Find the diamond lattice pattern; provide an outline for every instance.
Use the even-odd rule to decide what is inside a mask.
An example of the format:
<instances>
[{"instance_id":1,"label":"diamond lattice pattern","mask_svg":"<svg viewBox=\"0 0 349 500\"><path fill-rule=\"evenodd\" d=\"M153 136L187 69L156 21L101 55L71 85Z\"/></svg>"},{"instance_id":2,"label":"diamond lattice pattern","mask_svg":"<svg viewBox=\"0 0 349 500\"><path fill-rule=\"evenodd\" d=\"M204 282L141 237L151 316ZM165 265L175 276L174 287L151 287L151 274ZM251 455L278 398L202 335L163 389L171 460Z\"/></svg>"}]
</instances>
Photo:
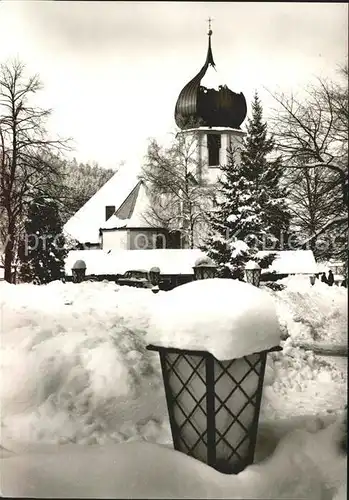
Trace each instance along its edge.
<instances>
[{"instance_id":1,"label":"diamond lattice pattern","mask_svg":"<svg viewBox=\"0 0 349 500\"><path fill-rule=\"evenodd\" d=\"M230 361L222 362L214 358L214 386L210 389L215 391L215 452L217 468L237 472L251 462L253 457L253 448L251 453L251 438L255 440L254 415L260 404L260 394L258 397L258 387L259 375L262 368L263 353L258 353ZM167 353L165 358L169 386L172 396L173 414L176 425L177 444L176 449L207 463L207 418L206 357L197 355L187 354Z\"/></svg>"},{"instance_id":2,"label":"diamond lattice pattern","mask_svg":"<svg viewBox=\"0 0 349 500\"><path fill-rule=\"evenodd\" d=\"M215 361L215 406L216 420L215 424L216 434L216 459L218 463L224 462L234 469L244 466L251 461L250 441L254 436L254 421L255 411L259 409L260 401L257 397L259 376L262 366L262 358L260 352L246 357L226 362Z\"/></svg>"},{"instance_id":3,"label":"diamond lattice pattern","mask_svg":"<svg viewBox=\"0 0 349 500\"><path fill-rule=\"evenodd\" d=\"M173 411L179 438L179 450L207 463L207 427L206 404L205 360L206 359L200 356L177 354L168 354L166 358L166 363L168 367L169 384L173 397Z\"/></svg>"}]
</instances>

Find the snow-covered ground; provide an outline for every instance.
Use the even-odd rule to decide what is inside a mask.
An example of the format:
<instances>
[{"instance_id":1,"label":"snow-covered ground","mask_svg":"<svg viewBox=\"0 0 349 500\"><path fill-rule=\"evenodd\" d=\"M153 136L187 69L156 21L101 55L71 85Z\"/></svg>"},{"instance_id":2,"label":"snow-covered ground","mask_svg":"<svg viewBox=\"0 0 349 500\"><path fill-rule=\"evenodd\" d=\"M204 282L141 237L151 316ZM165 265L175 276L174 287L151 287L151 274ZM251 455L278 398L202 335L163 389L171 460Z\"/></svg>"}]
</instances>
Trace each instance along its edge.
<instances>
[{"instance_id":1,"label":"snow-covered ground","mask_svg":"<svg viewBox=\"0 0 349 500\"><path fill-rule=\"evenodd\" d=\"M2 491L13 496L43 498L180 498L268 499L344 500L346 484L346 456L338 454L337 440L342 431L340 424L334 423L315 433L299 430L294 431L283 438L270 458L258 464L248 467L238 475L225 475L190 457L165 447L148 443L125 443L117 445L95 446L67 446L52 450L13 456L2 460Z\"/></svg>"},{"instance_id":2,"label":"snow-covered ground","mask_svg":"<svg viewBox=\"0 0 349 500\"><path fill-rule=\"evenodd\" d=\"M115 442L144 441L170 445L171 439L159 363L157 354L146 350L147 336L150 323L150 313L164 292L154 295L150 290L122 287L106 282L87 282L79 284L55 282L45 286L21 285L13 286L2 281L0 285L1 343L1 442L5 447L15 451L48 447L59 444L70 444L114 446ZM261 410L261 430L280 426L280 422L291 422L290 417L319 415L323 421L343 408L346 403L347 370L346 359L322 357L294 346L300 340L340 344L347 340L347 290L339 287L329 287L317 281L312 288L308 279L294 277L283 281L287 288L280 292L268 291L275 303L282 332L290 336L284 344L283 352L269 354Z\"/></svg>"}]
</instances>

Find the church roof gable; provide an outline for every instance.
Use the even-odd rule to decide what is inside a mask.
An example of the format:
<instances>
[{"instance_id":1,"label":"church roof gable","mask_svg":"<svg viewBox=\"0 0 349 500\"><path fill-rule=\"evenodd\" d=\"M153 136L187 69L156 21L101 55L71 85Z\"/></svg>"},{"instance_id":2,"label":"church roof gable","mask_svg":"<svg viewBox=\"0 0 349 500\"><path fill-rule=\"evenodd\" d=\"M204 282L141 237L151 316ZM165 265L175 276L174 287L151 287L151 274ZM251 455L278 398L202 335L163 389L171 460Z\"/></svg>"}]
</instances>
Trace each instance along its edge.
<instances>
[{"instance_id":1,"label":"church roof gable","mask_svg":"<svg viewBox=\"0 0 349 500\"><path fill-rule=\"evenodd\" d=\"M64 227L64 232L81 243L98 243L99 239L99 230L105 222L105 212L106 206L112 206L119 207L135 187L139 181L140 167L125 164L93 195L67 222Z\"/></svg>"},{"instance_id":2,"label":"church roof gable","mask_svg":"<svg viewBox=\"0 0 349 500\"><path fill-rule=\"evenodd\" d=\"M131 192L116 211L114 215L120 219L130 219L133 213L139 193L141 182L140 180Z\"/></svg>"},{"instance_id":3,"label":"church roof gable","mask_svg":"<svg viewBox=\"0 0 349 500\"><path fill-rule=\"evenodd\" d=\"M149 213L150 201L147 188L144 181L140 180L134 187L116 211L113 216L100 227L101 230L125 228L146 228L155 227L157 224L149 222L151 217Z\"/></svg>"}]
</instances>

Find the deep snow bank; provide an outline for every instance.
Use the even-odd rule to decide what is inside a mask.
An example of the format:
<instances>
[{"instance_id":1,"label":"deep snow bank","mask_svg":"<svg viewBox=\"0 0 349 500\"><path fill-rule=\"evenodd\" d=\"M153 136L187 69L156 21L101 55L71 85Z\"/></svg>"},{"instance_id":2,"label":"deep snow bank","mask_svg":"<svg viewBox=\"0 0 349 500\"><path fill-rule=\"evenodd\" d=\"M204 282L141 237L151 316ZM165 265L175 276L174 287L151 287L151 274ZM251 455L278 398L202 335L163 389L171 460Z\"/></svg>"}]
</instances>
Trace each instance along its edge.
<instances>
[{"instance_id":1,"label":"deep snow bank","mask_svg":"<svg viewBox=\"0 0 349 500\"><path fill-rule=\"evenodd\" d=\"M0 286L1 342L1 378L0 391L2 426L2 439L10 438L21 441L96 443L117 442L142 439L158 442L171 441L157 353L147 352L145 338L149 321L149 312L160 295L153 295L150 290L121 287L111 283L88 282L80 284L54 282L46 286L12 285L2 282ZM288 340L284 353L270 355L266 374L262 413L262 418L315 413L344 406L346 395L346 360L322 358L293 347ZM277 304L279 319L289 331L308 338L308 323L325 334L326 329L321 327L332 317L331 339L337 342L343 331L335 325L343 324L346 311L343 298L346 290L333 287L322 290L315 285L312 289L304 283L294 290L295 280L291 281L284 292L270 292ZM316 314L309 311L305 304L324 304L330 295L332 303L329 307L316 306Z\"/></svg>"},{"instance_id":2,"label":"deep snow bank","mask_svg":"<svg viewBox=\"0 0 349 500\"><path fill-rule=\"evenodd\" d=\"M118 442L144 435L159 435L164 412L162 388L156 354L146 351L144 337L147 320L145 306L153 297L150 291L119 287L110 283L86 283L77 285L57 282L44 286L1 284L1 325L1 374L2 378L1 393L3 433L19 440L34 440L88 443L103 443L106 439Z\"/></svg>"},{"instance_id":3,"label":"deep snow bank","mask_svg":"<svg viewBox=\"0 0 349 500\"><path fill-rule=\"evenodd\" d=\"M307 276L293 276L277 282L287 287L283 290L276 292L269 290L275 301L281 329L284 335L289 335L294 342L301 341L310 342L314 341L332 344L347 344L347 323L348 319L347 302L347 288L335 286L330 287L317 279L312 287Z\"/></svg>"},{"instance_id":4,"label":"deep snow bank","mask_svg":"<svg viewBox=\"0 0 349 500\"><path fill-rule=\"evenodd\" d=\"M346 485L346 456L338 453L337 441L342 434L342 424L337 422L314 434L301 429L294 431L282 439L271 457L259 464L248 467L238 475L222 474L201 462L175 450L148 443L139 443L99 446L76 446L52 447L49 453L39 452L10 457L2 460L2 492L7 496L46 498L205 498L248 499L252 498L269 499L300 499L305 500L332 499L338 490L344 493Z\"/></svg>"}]
</instances>

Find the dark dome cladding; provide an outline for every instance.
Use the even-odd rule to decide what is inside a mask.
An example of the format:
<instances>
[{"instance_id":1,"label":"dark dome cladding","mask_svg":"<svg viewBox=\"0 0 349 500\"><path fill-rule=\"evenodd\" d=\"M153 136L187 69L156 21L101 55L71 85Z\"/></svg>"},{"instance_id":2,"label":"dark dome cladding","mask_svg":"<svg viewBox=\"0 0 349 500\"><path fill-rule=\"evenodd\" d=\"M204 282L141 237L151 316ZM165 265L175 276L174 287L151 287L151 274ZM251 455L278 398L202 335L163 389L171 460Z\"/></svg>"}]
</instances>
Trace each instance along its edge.
<instances>
[{"instance_id":1,"label":"dark dome cladding","mask_svg":"<svg viewBox=\"0 0 349 500\"><path fill-rule=\"evenodd\" d=\"M215 67L211 46L211 40L212 30L208 31L209 39L208 50L205 63L200 71L181 91L176 104L175 113L175 120L178 127L182 129L194 128L198 126L221 127L228 127L239 129L245 118L247 113L247 107L245 98L243 94L233 92L226 86L219 86L219 90L208 89L200 85L201 81L205 75L209 66Z\"/></svg>"}]
</instances>

